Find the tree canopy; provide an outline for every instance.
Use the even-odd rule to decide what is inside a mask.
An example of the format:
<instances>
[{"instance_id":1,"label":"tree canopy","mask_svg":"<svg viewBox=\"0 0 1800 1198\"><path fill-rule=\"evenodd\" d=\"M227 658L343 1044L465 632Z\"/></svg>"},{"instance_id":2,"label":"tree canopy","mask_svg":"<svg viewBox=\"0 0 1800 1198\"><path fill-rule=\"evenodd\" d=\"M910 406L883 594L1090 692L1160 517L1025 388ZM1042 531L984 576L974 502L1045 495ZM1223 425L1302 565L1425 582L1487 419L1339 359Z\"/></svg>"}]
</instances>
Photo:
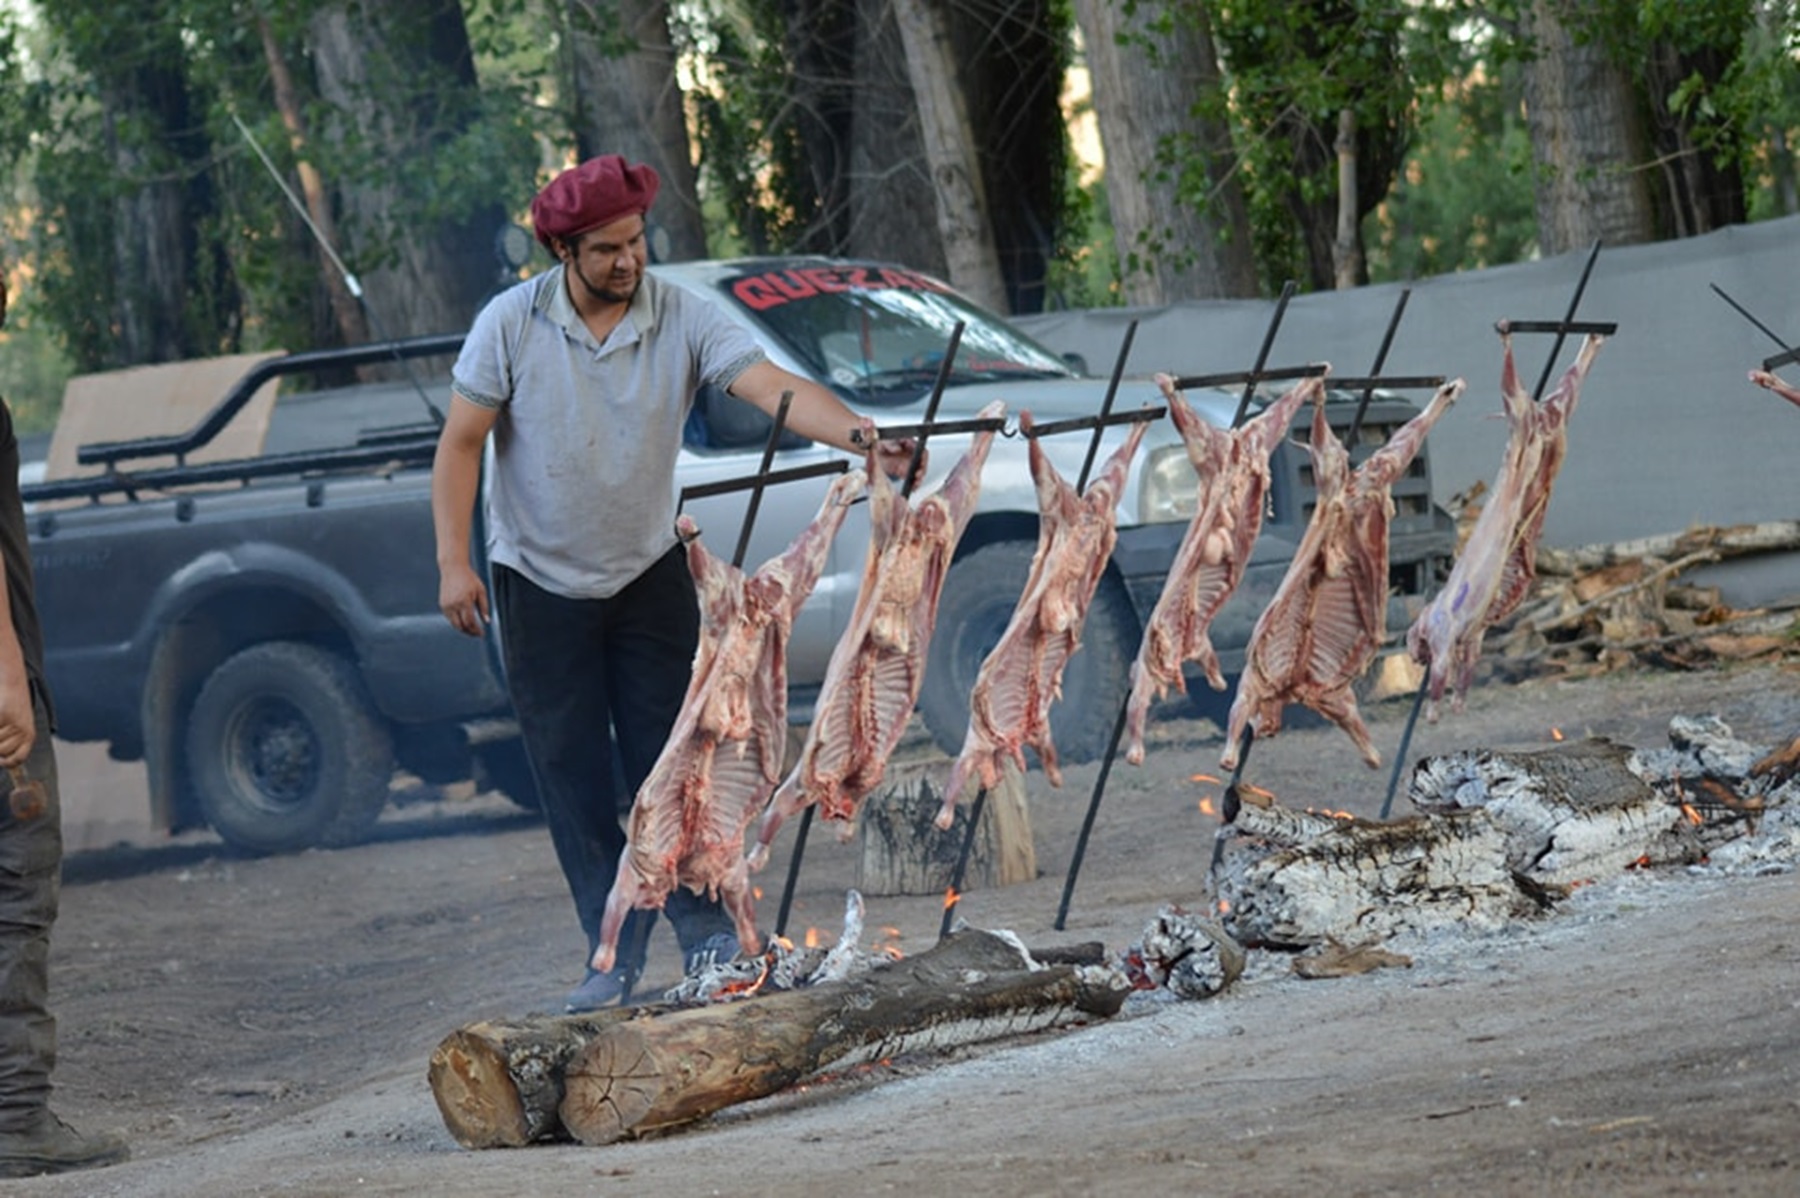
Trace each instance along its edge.
<instances>
[{"instance_id":1,"label":"tree canopy","mask_svg":"<svg viewBox=\"0 0 1800 1198\"><path fill-rule=\"evenodd\" d=\"M1566 249L1590 236L1632 240L1678 237L1797 211L1793 142L1800 133L1800 6L1788 0L914 0L198 0L15 0L0 9L0 252L16 285L0 385L29 400L65 373L257 348L299 349L456 329L512 274L494 254L495 239L554 170L606 149L656 163L666 183L655 217L669 255L805 252L890 258L946 275L1007 310L1273 293L1289 280L1308 290L1488 265ZM1091 187L1073 127L1094 116L1105 166ZM1064 99L1076 71L1095 79L1088 114Z\"/></svg>"}]
</instances>

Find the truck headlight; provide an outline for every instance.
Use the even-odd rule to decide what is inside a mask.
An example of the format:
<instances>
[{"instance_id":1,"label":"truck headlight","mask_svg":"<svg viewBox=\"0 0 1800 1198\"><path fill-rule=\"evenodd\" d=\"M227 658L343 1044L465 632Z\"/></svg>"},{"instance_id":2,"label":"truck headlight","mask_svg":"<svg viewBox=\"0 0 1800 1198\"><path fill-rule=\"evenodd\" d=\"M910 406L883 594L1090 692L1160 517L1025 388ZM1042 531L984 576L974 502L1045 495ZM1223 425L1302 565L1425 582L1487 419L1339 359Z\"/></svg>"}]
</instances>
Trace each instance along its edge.
<instances>
[{"instance_id":1,"label":"truck headlight","mask_svg":"<svg viewBox=\"0 0 1800 1198\"><path fill-rule=\"evenodd\" d=\"M1197 509L1198 476L1182 445L1159 446L1151 451L1144 466L1139 489L1139 520L1145 524L1191 520Z\"/></svg>"}]
</instances>

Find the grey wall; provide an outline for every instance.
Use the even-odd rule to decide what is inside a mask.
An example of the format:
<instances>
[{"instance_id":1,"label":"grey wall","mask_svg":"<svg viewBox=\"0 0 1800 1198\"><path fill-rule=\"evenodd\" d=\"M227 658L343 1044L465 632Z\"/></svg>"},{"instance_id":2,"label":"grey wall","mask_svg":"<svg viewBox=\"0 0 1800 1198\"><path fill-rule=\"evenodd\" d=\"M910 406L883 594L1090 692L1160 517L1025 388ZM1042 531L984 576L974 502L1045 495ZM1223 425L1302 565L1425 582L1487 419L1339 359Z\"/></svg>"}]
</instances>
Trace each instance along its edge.
<instances>
[{"instance_id":1,"label":"grey wall","mask_svg":"<svg viewBox=\"0 0 1800 1198\"><path fill-rule=\"evenodd\" d=\"M1543 535L1548 545L1573 546L1672 532L1694 525L1800 519L1800 408L1748 382L1745 373L1781 348L1711 291L1715 283L1791 344L1800 346L1800 217L1730 228L1701 238L1600 251L1575 318L1619 325L1596 359L1571 426L1569 456L1559 479ZM1553 320L1564 316L1588 255L1586 250L1536 262L1415 281L1382 374L1463 376L1471 387L1431 434L1434 479L1441 498L1494 476L1507 435L1499 397L1500 345L1492 327L1500 318ZM1188 302L1157 309L1113 309L1045 314L1016 320L1053 349L1084 354L1095 374L1111 372L1130 319L1139 320L1126 372L1221 373L1251 367L1276 307L1274 301ZM1328 360L1340 376L1368 374L1404 285L1394 284L1292 298L1270 352L1270 366ZM1800 554L1785 563L1725 572L1745 587L1737 602L1763 602L1772 594L1800 594ZM1515 335L1516 361L1528 389L1537 383L1555 339L1545 334ZM1573 358L1578 338L1564 344L1549 385ZM1791 382L1800 382L1798 365L1779 372Z\"/></svg>"}]
</instances>

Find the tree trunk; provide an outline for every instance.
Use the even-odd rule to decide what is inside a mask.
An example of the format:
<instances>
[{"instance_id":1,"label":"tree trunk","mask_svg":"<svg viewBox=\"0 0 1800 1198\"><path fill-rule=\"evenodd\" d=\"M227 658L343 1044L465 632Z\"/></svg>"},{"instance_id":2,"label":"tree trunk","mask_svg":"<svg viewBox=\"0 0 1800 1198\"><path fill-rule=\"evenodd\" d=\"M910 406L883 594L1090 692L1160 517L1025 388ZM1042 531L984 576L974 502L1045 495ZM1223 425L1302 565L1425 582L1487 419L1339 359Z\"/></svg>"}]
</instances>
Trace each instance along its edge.
<instances>
[{"instance_id":1,"label":"tree trunk","mask_svg":"<svg viewBox=\"0 0 1800 1198\"><path fill-rule=\"evenodd\" d=\"M289 136L306 211L325 245L316 247L322 280L342 344L360 345L370 340L367 323L360 306L326 247L335 253L341 242L321 174L309 158L302 108L287 63L267 17L259 14L256 23L269 69L275 105Z\"/></svg>"},{"instance_id":2,"label":"tree trunk","mask_svg":"<svg viewBox=\"0 0 1800 1198\"><path fill-rule=\"evenodd\" d=\"M654 167L663 183L650 221L668 245L656 257L676 261L707 257L708 251L674 46L669 30L669 10L664 0L567 0L565 7L572 57L569 70L573 97L572 119L580 159L613 152Z\"/></svg>"},{"instance_id":3,"label":"tree trunk","mask_svg":"<svg viewBox=\"0 0 1800 1198\"><path fill-rule=\"evenodd\" d=\"M383 338L465 330L497 277L493 240L504 218L498 201L476 205L466 215L438 217L431 213L433 157L454 140L474 106L476 87L472 55L459 7L428 0L379 4L333 4L316 11L307 28L319 92L335 111L328 135L337 141L345 162L371 162L367 171L337 180L341 228L348 245L335 247L363 286L372 333Z\"/></svg>"},{"instance_id":4,"label":"tree trunk","mask_svg":"<svg viewBox=\"0 0 1800 1198\"><path fill-rule=\"evenodd\" d=\"M859 30L854 63L854 109L849 153L851 210L845 254L892 260L932 274L948 274L948 263L934 217L937 200L926 157L919 109L913 97L901 35L888 0L854 0Z\"/></svg>"},{"instance_id":5,"label":"tree trunk","mask_svg":"<svg viewBox=\"0 0 1800 1198\"><path fill-rule=\"evenodd\" d=\"M467 1147L518 1146L535 1140L572 1137L585 1144L604 1144L689 1123L728 1106L773 1094L818 1071L915 1051L945 1048L1113 1016L1122 1006L1126 990L1062 963L1030 970L1015 944L988 932L966 932L951 936L926 952L841 981L703 1006L471 1025L450 1034L433 1054L427 1076L449 1131Z\"/></svg>"},{"instance_id":6,"label":"tree trunk","mask_svg":"<svg viewBox=\"0 0 1800 1198\"><path fill-rule=\"evenodd\" d=\"M1654 209L1646 173L1636 168L1644 159L1644 137L1630 84L1622 71L1607 61L1604 47L1594 40L1578 43L1560 17L1563 0L1532 0L1527 20L1537 55L1527 64L1525 92L1528 124L1537 174L1536 194L1540 247L1546 256L1584 248L1597 241L1614 246L1647 242L1655 238Z\"/></svg>"},{"instance_id":7,"label":"tree trunk","mask_svg":"<svg viewBox=\"0 0 1800 1198\"><path fill-rule=\"evenodd\" d=\"M905 52L909 80L918 110L926 163L934 190L936 220L950 281L984 306L1004 313L1007 309L1007 295L994 242L972 128L943 21L932 0L890 0Z\"/></svg>"},{"instance_id":8,"label":"tree trunk","mask_svg":"<svg viewBox=\"0 0 1800 1198\"><path fill-rule=\"evenodd\" d=\"M1153 31L1153 5L1125 6L1106 0L1077 0L1076 10L1086 48L1106 165L1105 175L1124 303L1135 305L1163 304L1177 300L1250 297L1257 293L1248 211L1224 124L1197 111L1200 99L1223 88L1205 5L1186 5L1168 37ZM1170 170L1170 155L1183 160L1197 156L1203 167L1191 182Z\"/></svg>"},{"instance_id":9,"label":"tree trunk","mask_svg":"<svg viewBox=\"0 0 1800 1198\"><path fill-rule=\"evenodd\" d=\"M1335 245L1335 285L1337 289L1351 289L1363 282L1365 271L1359 225L1357 174L1358 165L1356 120L1354 110L1348 107L1340 109L1335 147L1338 159L1337 235Z\"/></svg>"}]
</instances>

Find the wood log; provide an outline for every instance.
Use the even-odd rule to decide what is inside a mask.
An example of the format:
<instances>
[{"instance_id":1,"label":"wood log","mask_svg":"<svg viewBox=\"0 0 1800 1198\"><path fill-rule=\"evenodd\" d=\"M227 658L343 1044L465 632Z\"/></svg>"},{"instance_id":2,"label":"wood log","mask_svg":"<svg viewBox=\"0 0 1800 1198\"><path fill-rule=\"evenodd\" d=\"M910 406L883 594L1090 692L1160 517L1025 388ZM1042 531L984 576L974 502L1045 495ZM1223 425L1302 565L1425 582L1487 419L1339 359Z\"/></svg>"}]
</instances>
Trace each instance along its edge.
<instances>
[{"instance_id":1,"label":"wood log","mask_svg":"<svg viewBox=\"0 0 1800 1198\"><path fill-rule=\"evenodd\" d=\"M1571 575L1635 558L1667 559L1704 550L1714 550L1721 558L1800 549L1800 521L1774 521L1755 524L1695 527L1680 532L1612 543L1565 549L1541 545L1536 562L1539 573Z\"/></svg>"},{"instance_id":2,"label":"wood log","mask_svg":"<svg viewBox=\"0 0 1800 1198\"><path fill-rule=\"evenodd\" d=\"M925 766L890 771L891 780L865 799L860 816L861 848L855 885L863 894L876 896L942 894L951 884L973 812L972 792L958 808L952 827L941 831L932 823L940 808L949 762L935 762ZM1023 777L1015 766L1005 766L1000 784L989 792L963 874L963 890L1004 886L1035 879L1038 871Z\"/></svg>"},{"instance_id":3,"label":"wood log","mask_svg":"<svg viewBox=\"0 0 1800 1198\"><path fill-rule=\"evenodd\" d=\"M446 1126L459 1143L470 1148L504 1147L571 1138L595 1145L678 1126L733 1104L765 1096L828 1067L971 1043L1112 1016L1122 1005L1128 986L1119 972L1106 966L1059 964L1032 969L1016 940L994 933L967 930L923 953L842 981L691 1008L657 1005L578 1016L537 1016L515 1021L481 1021L451 1032L432 1054L427 1077ZM1044 956L1093 960L1095 945Z\"/></svg>"},{"instance_id":4,"label":"wood log","mask_svg":"<svg viewBox=\"0 0 1800 1198\"><path fill-rule=\"evenodd\" d=\"M560 1113L564 1127L580 1142L597 1145L671 1129L732 1105L771 1095L827 1067L843 1067L918 1051L937 1051L1110 1016L1122 1006L1127 984L1117 970L1064 966L1030 969L1016 941L984 931L952 935L927 952L847 980L733 1003L678 1010L654 1019L621 1021L584 1046L568 1064Z\"/></svg>"},{"instance_id":5,"label":"wood log","mask_svg":"<svg viewBox=\"0 0 1800 1198\"><path fill-rule=\"evenodd\" d=\"M580 1049L615 1023L650 1015L652 1007L631 1007L570 1016L538 1016L516 1021L480 1021L453 1031L435 1049L428 1064L428 1082L446 1126L457 1142L468 1148L520 1147L536 1141L569 1139L557 1110L563 1098L563 1075L568 1062Z\"/></svg>"},{"instance_id":6,"label":"wood log","mask_svg":"<svg viewBox=\"0 0 1800 1198\"><path fill-rule=\"evenodd\" d=\"M1246 947L1304 948L1333 941L1375 942L1405 931L1425 931L1454 924L1489 929L1505 926L1533 908L1506 868L1504 831L1482 811L1419 817L1385 823L1245 804L1237 815L1221 861L1218 894L1225 931Z\"/></svg>"},{"instance_id":7,"label":"wood log","mask_svg":"<svg viewBox=\"0 0 1800 1198\"><path fill-rule=\"evenodd\" d=\"M1423 759L1414 768L1407 795L1417 809L1428 812L1484 810L1505 833L1507 864L1513 870L1543 884L1566 885L1615 875L1641 860L1657 861L1665 853L1687 854L1678 834L1683 812L1639 778L1627 765L1632 748L1597 737L1540 750L1503 752L1479 749Z\"/></svg>"}]
</instances>

